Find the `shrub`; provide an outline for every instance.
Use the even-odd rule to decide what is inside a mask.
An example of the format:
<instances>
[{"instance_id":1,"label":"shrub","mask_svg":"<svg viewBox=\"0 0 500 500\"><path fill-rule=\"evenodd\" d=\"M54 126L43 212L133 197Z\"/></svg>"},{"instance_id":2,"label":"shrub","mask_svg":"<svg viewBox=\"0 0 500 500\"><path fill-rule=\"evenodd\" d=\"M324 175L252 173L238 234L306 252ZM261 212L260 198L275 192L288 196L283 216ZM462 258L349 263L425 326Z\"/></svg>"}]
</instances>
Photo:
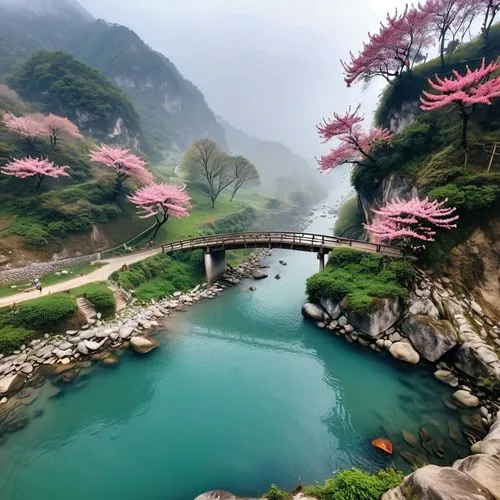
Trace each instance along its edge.
<instances>
[{"instance_id":1,"label":"shrub","mask_svg":"<svg viewBox=\"0 0 500 500\"><path fill-rule=\"evenodd\" d=\"M443 199L448 198L449 205L454 206L460 211L466 210L469 211L482 209L494 205L500 193L500 186L490 185L457 185L455 183L437 187L428 192L431 199Z\"/></svg>"},{"instance_id":2,"label":"shrub","mask_svg":"<svg viewBox=\"0 0 500 500\"><path fill-rule=\"evenodd\" d=\"M6 326L0 329L0 353L7 353L12 351L18 348L22 345L27 343L35 337L35 332L24 328L10 326Z\"/></svg>"},{"instance_id":3,"label":"shrub","mask_svg":"<svg viewBox=\"0 0 500 500\"><path fill-rule=\"evenodd\" d=\"M92 304L94 308L104 316L111 316L115 313L116 304L114 296L112 292L105 283L91 283L72 291L72 294L76 296L83 296Z\"/></svg>"},{"instance_id":4,"label":"shrub","mask_svg":"<svg viewBox=\"0 0 500 500\"><path fill-rule=\"evenodd\" d=\"M322 500L379 500L383 494L400 483L403 479L404 475L400 472L393 469L381 470L374 474L370 474L357 468L338 472L333 478L327 479L323 485L314 486L306 489L306 494L313 496Z\"/></svg>"},{"instance_id":5,"label":"shrub","mask_svg":"<svg viewBox=\"0 0 500 500\"><path fill-rule=\"evenodd\" d=\"M74 297L65 293L61 293L42 297L19 304L16 312L5 308L0 311L0 328L11 325L17 327L30 328L41 331L47 329L66 318L76 311L77 307L76 301Z\"/></svg>"},{"instance_id":6,"label":"shrub","mask_svg":"<svg viewBox=\"0 0 500 500\"><path fill-rule=\"evenodd\" d=\"M307 281L307 292L311 301L318 302L320 298L327 297L340 302L345 296L349 301L349 305L354 311L367 311L373 303L375 297L383 298L388 297L392 298L397 297L404 299L408 297L408 288L414 278L414 268L409 262L401 260L392 260L384 258L380 255L367 253L345 248L341 248L331 251L326 269L310 277Z\"/></svg>"},{"instance_id":7,"label":"shrub","mask_svg":"<svg viewBox=\"0 0 500 500\"><path fill-rule=\"evenodd\" d=\"M269 490L265 495L265 497L269 500L288 500L292 497L288 494L282 490L277 486L274 484L272 484Z\"/></svg>"}]
</instances>

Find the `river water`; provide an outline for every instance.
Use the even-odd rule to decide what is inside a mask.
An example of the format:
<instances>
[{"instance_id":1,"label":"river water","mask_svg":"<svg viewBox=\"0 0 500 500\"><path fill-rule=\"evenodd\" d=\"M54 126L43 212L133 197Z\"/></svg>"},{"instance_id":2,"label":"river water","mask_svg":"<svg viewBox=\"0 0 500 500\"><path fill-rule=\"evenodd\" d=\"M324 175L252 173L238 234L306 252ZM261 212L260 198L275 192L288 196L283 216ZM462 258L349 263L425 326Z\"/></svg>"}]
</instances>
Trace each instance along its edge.
<instances>
[{"instance_id":1,"label":"river water","mask_svg":"<svg viewBox=\"0 0 500 500\"><path fill-rule=\"evenodd\" d=\"M447 434L464 415L444 407L442 399L450 399L451 390L435 381L430 370L402 366L386 356L350 343L303 320L300 313L306 277L317 271L318 264L314 254L275 250L270 260L270 278L260 282L248 282L227 291L222 297L196 306L167 323L159 334L162 347L144 358L124 353L117 368L96 366L65 387L58 397L48 398L55 387L48 381L35 401L25 411L44 414L30 421L24 430L8 436L0 448L0 499L5 500L119 499L124 500L185 500L211 489L227 489L242 495L261 495L273 482L290 490L300 483L320 482L339 467L359 466L370 470L389 465L408 468L405 462L380 455L369 443L375 437L391 437L397 452L405 447L400 434L403 429L417 435L422 424L446 448L446 459L426 458L441 465L467 453L467 443L455 444ZM332 219L317 216L308 230L330 233ZM286 259L288 266L279 265L278 259ZM255 292L248 291L251 284L258 288ZM278 271L283 279L273 279Z\"/></svg>"}]
</instances>

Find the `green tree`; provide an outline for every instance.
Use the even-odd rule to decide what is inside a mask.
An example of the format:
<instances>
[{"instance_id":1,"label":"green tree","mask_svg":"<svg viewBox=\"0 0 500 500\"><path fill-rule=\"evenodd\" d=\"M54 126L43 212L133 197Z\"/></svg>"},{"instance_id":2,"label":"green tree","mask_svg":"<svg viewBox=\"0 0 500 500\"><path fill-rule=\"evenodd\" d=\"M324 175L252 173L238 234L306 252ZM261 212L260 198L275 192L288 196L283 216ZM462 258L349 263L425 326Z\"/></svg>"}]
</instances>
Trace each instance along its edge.
<instances>
[{"instance_id":1,"label":"green tree","mask_svg":"<svg viewBox=\"0 0 500 500\"><path fill-rule=\"evenodd\" d=\"M239 190L242 187L246 184L252 185L256 185L260 183L260 179L259 174L255 166L243 156L237 156L230 159L234 166L234 181L232 184L232 193L230 201L232 201Z\"/></svg>"},{"instance_id":2,"label":"green tree","mask_svg":"<svg viewBox=\"0 0 500 500\"><path fill-rule=\"evenodd\" d=\"M219 195L235 181L235 177L234 168L229 157L219 149L217 145L214 141L207 139L199 139L193 143L184 156L181 168L189 181L195 183L202 184L211 201L213 209Z\"/></svg>"}]
</instances>

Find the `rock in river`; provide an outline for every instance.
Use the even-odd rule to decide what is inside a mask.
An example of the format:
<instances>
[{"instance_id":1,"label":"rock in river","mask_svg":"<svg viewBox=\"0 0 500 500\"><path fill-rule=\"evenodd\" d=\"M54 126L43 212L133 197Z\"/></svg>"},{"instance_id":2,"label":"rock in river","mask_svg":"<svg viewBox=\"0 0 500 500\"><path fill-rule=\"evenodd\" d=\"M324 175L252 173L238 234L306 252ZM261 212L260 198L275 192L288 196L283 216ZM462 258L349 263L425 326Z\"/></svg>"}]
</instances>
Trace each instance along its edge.
<instances>
[{"instance_id":1,"label":"rock in river","mask_svg":"<svg viewBox=\"0 0 500 500\"><path fill-rule=\"evenodd\" d=\"M442 356L453 348L457 343L457 334L451 323L446 320L437 320L428 316L420 315L415 316L411 316L403 322L402 327L404 335L409 338L417 351L426 359L431 362L435 362Z\"/></svg>"},{"instance_id":2,"label":"rock in river","mask_svg":"<svg viewBox=\"0 0 500 500\"><path fill-rule=\"evenodd\" d=\"M419 355L408 342L396 342L390 347L389 351L393 357L399 360L412 364L416 364L421 360Z\"/></svg>"},{"instance_id":3,"label":"rock in river","mask_svg":"<svg viewBox=\"0 0 500 500\"><path fill-rule=\"evenodd\" d=\"M303 316L311 319L315 321L323 321L324 312L321 307L315 304L311 303L305 303L302 308L302 312Z\"/></svg>"},{"instance_id":4,"label":"rock in river","mask_svg":"<svg viewBox=\"0 0 500 500\"><path fill-rule=\"evenodd\" d=\"M398 320L401 314L402 308L400 299L376 298L369 310L365 312L357 312L347 308L346 313L348 321L357 331L371 338L375 338L393 326Z\"/></svg>"},{"instance_id":5,"label":"rock in river","mask_svg":"<svg viewBox=\"0 0 500 500\"><path fill-rule=\"evenodd\" d=\"M9 395L14 393L18 391L23 388L26 382L26 377L19 373L14 375L13 375L0 379L0 395Z\"/></svg>"},{"instance_id":6,"label":"rock in river","mask_svg":"<svg viewBox=\"0 0 500 500\"><path fill-rule=\"evenodd\" d=\"M436 370L438 371L434 372L434 377L438 380L442 382L447 384L452 387L458 387L459 384L457 376L452 372L447 370Z\"/></svg>"},{"instance_id":7,"label":"rock in river","mask_svg":"<svg viewBox=\"0 0 500 500\"><path fill-rule=\"evenodd\" d=\"M479 406L480 402L478 398L467 391L463 390L459 390L453 393L453 398L461 404L462 406L471 408Z\"/></svg>"},{"instance_id":8,"label":"rock in river","mask_svg":"<svg viewBox=\"0 0 500 500\"><path fill-rule=\"evenodd\" d=\"M130 340L130 344L134 351L141 354L145 354L159 347L159 342L154 339L147 337L133 336Z\"/></svg>"},{"instance_id":9,"label":"rock in river","mask_svg":"<svg viewBox=\"0 0 500 500\"><path fill-rule=\"evenodd\" d=\"M256 280L260 280L264 279L268 277L268 275L262 271L258 269L253 272L252 277Z\"/></svg>"}]
</instances>

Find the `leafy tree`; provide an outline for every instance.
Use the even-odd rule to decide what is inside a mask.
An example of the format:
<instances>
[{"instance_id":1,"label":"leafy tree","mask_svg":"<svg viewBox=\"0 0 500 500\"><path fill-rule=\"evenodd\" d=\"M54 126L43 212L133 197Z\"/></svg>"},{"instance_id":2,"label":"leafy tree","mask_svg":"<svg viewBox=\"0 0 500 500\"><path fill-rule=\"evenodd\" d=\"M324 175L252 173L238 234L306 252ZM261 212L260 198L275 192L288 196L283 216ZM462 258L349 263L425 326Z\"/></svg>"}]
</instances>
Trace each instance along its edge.
<instances>
[{"instance_id":1,"label":"leafy tree","mask_svg":"<svg viewBox=\"0 0 500 500\"><path fill-rule=\"evenodd\" d=\"M496 16L500 10L500 0L478 0L478 2L481 6L484 15L482 29L481 29L483 37L487 40L489 37L489 33L492 25Z\"/></svg>"},{"instance_id":2,"label":"leafy tree","mask_svg":"<svg viewBox=\"0 0 500 500\"><path fill-rule=\"evenodd\" d=\"M232 201L239 190L242 187L246 184L255 184L259 183L260 178L257 170L255 166L245 158L241 156L235 156L237 157L231 158L231 160L234 166L234 181L232 185L232 193L230 201Z\"/></svg>"},{"instance_id":3,"label":"leafy tree","mask_svg":"<svg viewBox=\"0 0 500 500\"><path fill-rule=\"evenodd\" d=\"M190 198L184 187L164 183L162 184L151 184L138 190L132 195L127 198L143 212L142 218L146 218L155 217L156 225L151 240L154 240L159 230L167 221L170 216L181 218L189 216L188 209L190 205Z\"/></svg>"},{"instance_id":4,"label":"leafy tree","mask_svg":"<svg viewBox=\"0 0 500 500\"><path fill-rule=\"evenodd\" d=\"M182 167L186 173L191 182L201 182L211 200L212 208L214 208L217 199L223 190L230 186L235 180L235 173L229 157L224 153L220 151L217 145L214 141L207 139L199 139L193 143L189 150L185 154Z\"/></svg>"}]
</instances>

